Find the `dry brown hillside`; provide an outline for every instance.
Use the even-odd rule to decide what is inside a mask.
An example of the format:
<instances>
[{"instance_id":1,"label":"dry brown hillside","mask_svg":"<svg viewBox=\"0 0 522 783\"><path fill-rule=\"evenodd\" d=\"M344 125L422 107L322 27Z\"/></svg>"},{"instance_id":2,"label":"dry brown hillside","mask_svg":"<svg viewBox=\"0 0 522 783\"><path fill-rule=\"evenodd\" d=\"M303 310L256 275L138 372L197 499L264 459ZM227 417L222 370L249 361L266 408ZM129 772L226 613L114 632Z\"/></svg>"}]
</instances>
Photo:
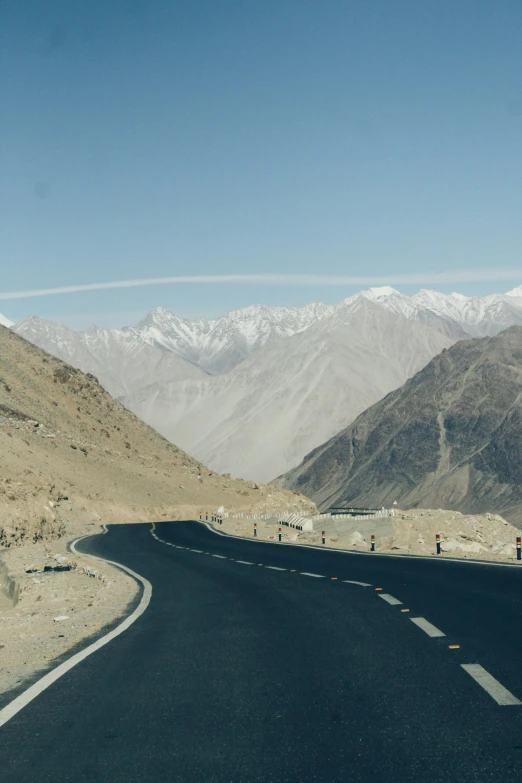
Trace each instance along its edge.
<instances>
[{"instance_id":1,"label":"dry brown hillside","mask_svg":"<svg viewBox=\"0 0 522 783\"><path fill-rule=\"evenodd\" d=\"M310 508L311 502L299 494L215 474L166 440L111 397L95 379L52 357L0 325L0 546L59 535L76 523L84 525L90 521L118 522L172 518L189 518L200 511L215 509L222 505L227 509L264 511L282 508Z\"/></svg>"}]
</instances>

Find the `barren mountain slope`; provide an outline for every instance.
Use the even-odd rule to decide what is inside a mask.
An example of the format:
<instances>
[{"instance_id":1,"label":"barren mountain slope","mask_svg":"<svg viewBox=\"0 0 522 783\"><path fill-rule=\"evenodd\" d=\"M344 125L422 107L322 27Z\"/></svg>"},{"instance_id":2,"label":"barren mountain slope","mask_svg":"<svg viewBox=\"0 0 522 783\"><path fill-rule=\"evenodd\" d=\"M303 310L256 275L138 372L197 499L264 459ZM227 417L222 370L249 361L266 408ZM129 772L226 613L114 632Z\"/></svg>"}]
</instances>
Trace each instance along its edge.
<instances>
[{"instance_id":1,"label":"barren mountain slope","mask_svg":"<svg viewBox=\"0 0 522 783\"><path fill-rule=\"evenodd\" d=\"M467 513L491 512L500 513L515 524L522 520L522 327L514 326L494 337L460 342L436 357L414 377L361 415L347 428L308 455L298 467L278 480L279 485L300 489L324 507L334 504L389 505L396 499L401 507L429 506L455 509Z\"/></svg>"},{"instance_id":2,"label":"barren mountain slope","mask_svg":"<svg viewBox=\"0 0 522 783\"><path fill-rule=\"evenodd\" d=\"M269 480L298 462L312 448L344 427L362 411L392 389L399 386L452 341L439 332L412 322L361 297L355 304L310 326L307 330L258 351L229 374L204 380L154 384L123 400L128 407L153 426L215 469L262 481Z\"/></svg>"},{"instance_id":3,"label":"barren mountain slope","mask_svg":"<svg viewBox=\"0 0 522 783\"><path fill-rule=\"evenodd\" d=\"M113 399L95 379L52 357L6 328L0 326L0 544L8 545L24 538L54 535L67 523L103 518L106 522L174 518L221 506L228 508L259 509L311 505L294 494L263 487L257 488L245 482L216 475L166 440Z\"/></svg>"}]
</instances>

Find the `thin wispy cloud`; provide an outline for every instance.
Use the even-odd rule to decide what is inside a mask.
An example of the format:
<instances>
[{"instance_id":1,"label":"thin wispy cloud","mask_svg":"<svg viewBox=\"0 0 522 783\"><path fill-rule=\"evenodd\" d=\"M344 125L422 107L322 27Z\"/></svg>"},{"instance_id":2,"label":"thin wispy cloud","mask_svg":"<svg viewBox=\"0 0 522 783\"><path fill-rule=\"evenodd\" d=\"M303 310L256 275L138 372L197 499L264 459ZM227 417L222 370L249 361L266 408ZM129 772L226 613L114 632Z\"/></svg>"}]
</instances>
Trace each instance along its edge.
<instances>
[{"instance_id":1,"label":"thin wispy cloud","mask_svg":"<svg viewBox=\"0 0 522 783\"><path fill-rule=\"evenodd\" d=\"M493 281L514 281L522 279L522 269L479 269L477 270L458 270L436 273L429 273L386 275L328 275L306 274L246 274L178 276L92 283L79 285L59 286L59 287L0 292L0 300L7 300L114 289L120 289L160 285L201 284L207 285L212 284L221 285L225 284L310 287L331 286L368 286L412 284L429 285Z\"/></svg>"}]
</instances>

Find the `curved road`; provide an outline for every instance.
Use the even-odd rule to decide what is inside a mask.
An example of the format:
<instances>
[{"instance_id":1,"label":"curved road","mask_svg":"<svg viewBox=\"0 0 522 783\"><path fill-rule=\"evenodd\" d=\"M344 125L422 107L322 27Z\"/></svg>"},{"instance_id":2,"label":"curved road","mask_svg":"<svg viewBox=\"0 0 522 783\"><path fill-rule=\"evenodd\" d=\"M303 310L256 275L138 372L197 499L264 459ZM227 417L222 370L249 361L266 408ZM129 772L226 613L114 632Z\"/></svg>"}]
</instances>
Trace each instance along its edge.
<instances>
[{"instance_id":1,"label":"curved road","mask_svg":"<svg viewBox=\"0 0 522 783\"><path fill-rule=\"evenodd\" d=\"M85 781L101 783L249 783L445 781L520 781L522 772L522 675L519 665L522 641L522 571L516 568L354 554L240 540L218 535L197 522L156 524L154 535L150 524L109 527L109 534L82 540L77 549L122 563L152 582L151 605L128 630L69 671L0 728L0 778L3 783L77 783Z\"/></svg>"}]
</instances>

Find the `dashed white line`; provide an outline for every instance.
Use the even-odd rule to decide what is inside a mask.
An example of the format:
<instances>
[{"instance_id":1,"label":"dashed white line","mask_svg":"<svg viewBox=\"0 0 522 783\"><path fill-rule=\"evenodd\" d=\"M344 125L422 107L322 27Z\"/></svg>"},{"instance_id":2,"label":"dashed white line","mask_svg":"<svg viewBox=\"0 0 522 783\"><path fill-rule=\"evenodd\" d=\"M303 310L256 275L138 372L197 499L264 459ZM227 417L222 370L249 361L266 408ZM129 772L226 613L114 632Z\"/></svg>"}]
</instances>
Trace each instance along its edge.
<instances>
[{"instance_id":1,"label":"dashed white line","mask_svg":"<svg viewBox=\"0 0 522 783\"><path fill-rule=\"evenodd\" d=\"M379 597L391 605L401 605L403 602L389 594L383 593L379 593Z\"/></svg>"},{"instance_id":2,"label":"dashed white line","mask_svg":"<svg viewBox=\"0 0 522 783\"><path fill-rule=\"evenodd\" d=\"M343 583L355 584L361 586L367 587L368 586L373 586L369 583L364 583L359 581L349 580L343 580L342 579Z\"/></svg>"},{"instance_id":3,"label":"dashed white line","mask_svg":"<svg viewBox=\"0 0 522 783\"><path fill-rule=\"evenodd\" d=\"M420 628L429 636L433 638L438 637L442 637L447 635L441 631L429 622L423 617L408 618L416 625Z\"/></svg>"},{"instance_id":4,"label":"dashed white line","mask_svg":"<svg viewBox=\"0 0 522 783\"><path fill-rule=\"evenodd\" d=\"M236 560L237 563L249 565L253 565L253 563L248 561Z\"/></svg>"},{"instance_id":5,"label":"dashed white line","mask_svg":"<svg viewBox=\"0 0 522 783\"><path fill-rule=\"evenodd\" d=\"M213 557L221 559L228 559L224 556L216 554L212 554L212 558Z\"/></svg>"},{"instance_id":6,"label":"dashed white line","mask_svg":"<svg viewBox=\"0 0 522 783\"><path fill-rule=\"evenodd\" d=\"M316 578L325 578L324 575L317 574L313 573L305 572L300 572L301 575L303 575Z\"/></svg>"},{"instance_id":7,"label":"dashed white line","mask_svg":"<svg viewBox=\"0 0 522 783\"><path fill-rule=\"evenodd\" d=\"M191 551L198 553L203 553L202 550L196 549L192 549Z\"/></svg>"},{"instance_id":8,"label":"dashed white line","mask_svg":"<svg viewBox=\"0 0 522 783\"><path fill-rule=\"evenodd\" d=\"M502 685L479 664L461 664L462 668L501 706L510 706L521 705L522 702L518 699Z\"/></svg>"},{"instance_id":9,"label":"dashed white line","mask_svg":"<svg viewBox=\"0 0 522 783\"><path fill-rule=\"evenodd\" d=\"M287 569L279 567L271 566L264 566L268 569L280 571L286 571Z\"/></svg>"}]
</instances>

